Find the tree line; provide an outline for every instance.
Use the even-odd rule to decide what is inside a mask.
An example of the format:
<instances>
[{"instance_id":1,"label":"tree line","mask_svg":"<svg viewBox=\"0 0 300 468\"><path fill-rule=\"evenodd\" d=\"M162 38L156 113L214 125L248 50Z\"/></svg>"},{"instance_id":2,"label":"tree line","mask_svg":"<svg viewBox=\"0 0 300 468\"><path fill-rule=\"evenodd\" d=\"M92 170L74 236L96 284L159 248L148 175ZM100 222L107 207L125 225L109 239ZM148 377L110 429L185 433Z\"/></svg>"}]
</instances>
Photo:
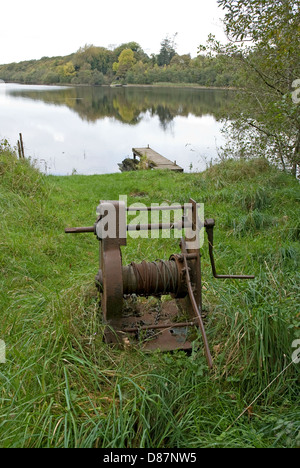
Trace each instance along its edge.
<instances>
[{"instance_id":1,"label":"tree line","mask_svg":"<svg viewBox=\"0 0 300 468\"><path fill-rule=\"evenodd\" d=\"M82 47L75 53L62 57L44 57L39 60L32 60L4 65L0 65L0 79L9 82L15 82L27 84L58 84L89 85L108 85L113 83L128 84L138 84L149 85L157 83L171 83L194 84L203 86L228 87L232 86L234 81L234 72L227 69L218 55L212 58L200 53L193 59L190 54L177 55L174 38L167 37L162 40L159 53L148 55L137 42L125 43L111 50L106 48L93 45L86 45Z\"/></svg>"}]
</instances>

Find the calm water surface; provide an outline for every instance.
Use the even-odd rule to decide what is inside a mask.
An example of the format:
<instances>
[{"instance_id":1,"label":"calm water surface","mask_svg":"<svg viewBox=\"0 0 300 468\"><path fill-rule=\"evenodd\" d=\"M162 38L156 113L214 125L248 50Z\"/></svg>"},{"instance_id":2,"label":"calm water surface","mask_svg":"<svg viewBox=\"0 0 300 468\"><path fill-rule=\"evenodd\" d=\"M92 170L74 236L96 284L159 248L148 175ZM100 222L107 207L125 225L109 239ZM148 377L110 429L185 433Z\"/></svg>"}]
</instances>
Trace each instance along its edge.
<instances>
[{"instance_id":1,"label":"calm water surface","mask_svg":"<svg viewBox=\"0 0 300 468\"><path fill-rule=\"evenodd\" d=\"M70 174L75 171L80 174L98 174L119 172L118 164L126 157L132 157L132 147L144 147L148 145L169 159L175 161L187 171L204 170L209 161L217 158L217 150L224 142L220 131L222 127L221 119L227 116L231 91L214 90L134 87L115 88L103 87L65 87L5 84L0 84L0 139L7 138L14 147L21 132L23 136L26 155L36 160L40 168L49 174L63 175Z\"/></svg>"}]
</instances>

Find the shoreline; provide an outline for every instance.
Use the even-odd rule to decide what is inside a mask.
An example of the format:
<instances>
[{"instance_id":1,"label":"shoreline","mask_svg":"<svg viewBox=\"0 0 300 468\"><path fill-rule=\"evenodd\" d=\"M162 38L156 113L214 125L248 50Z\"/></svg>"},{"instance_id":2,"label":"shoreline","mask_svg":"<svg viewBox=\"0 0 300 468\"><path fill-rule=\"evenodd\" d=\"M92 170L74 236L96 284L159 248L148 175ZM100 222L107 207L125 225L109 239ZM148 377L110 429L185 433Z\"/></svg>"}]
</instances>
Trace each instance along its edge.
<instances>
[{"instance_id":1,"label":"shoreline","mask_svg":"<svg viewBox=\"0 0 300 468\"><path fill-rule=\"evenodd\" d=\"M90 88L95 87L99 88L103 87L120 88L163 88L186 89L214 90L234 91L238 91L238 88L232 87L221 87L207 86L199 85L195 83L179 83L159 82L151 84L127 84L116 86L109 84L97 85L81 84L59 83L23 83L12 81L5 81L4 84L12 84L28 86L38 86L61 87L68 87L73 88L82 87L86 87Z\"/></svg>"}]
</instances>

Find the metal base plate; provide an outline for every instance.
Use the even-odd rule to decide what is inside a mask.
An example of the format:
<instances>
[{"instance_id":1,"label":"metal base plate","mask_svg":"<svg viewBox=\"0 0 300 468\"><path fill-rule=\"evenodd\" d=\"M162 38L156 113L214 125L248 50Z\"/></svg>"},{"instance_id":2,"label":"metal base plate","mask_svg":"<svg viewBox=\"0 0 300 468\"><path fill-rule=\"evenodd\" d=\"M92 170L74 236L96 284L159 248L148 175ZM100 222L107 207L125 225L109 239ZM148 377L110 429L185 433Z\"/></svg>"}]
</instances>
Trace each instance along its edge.
<instances>
[{"instance_id":1,"label":"metal base plate","mask_svg":"<svg viewBox=\"0 0 300 468\"><path fill-rule=\"evenodd\" d=\"M192 349L192 342L188 341L187 337L188 335L188 328L175 328L171 329L165 329L158 332L155 338L144 342L141 347L146 351L153 351L157 349L161 351L184 350L188 350Z\"/></svg>"},{"instance_id":2,"label":"metal base plate","mask_svg":"<svg viewBox=\"0 0 300 468\"><path fill-rule=\"evenodd\" d=\"M142 302L137 302L135 305L134 316L126 317L123 316L122 323L122 328L126 341L134 345L138 344L146 351L152 351L158 349L162 351L168 351L180 349L184 350L188 350L192 348L191 336L194 328L189 326L179 327L173 325L186 322L191 319L184 317L180 305L180 301L172 300L161 302L160 300L152 298L150 301ZM124 330L133 328L137 330L134 332L127 332ZM156 328L161 326L165 327L171 325L167 328ZM150 327L145 330L140 327ZM152 330L151 325L155 326Z\"/></svg>"}]
</instances>

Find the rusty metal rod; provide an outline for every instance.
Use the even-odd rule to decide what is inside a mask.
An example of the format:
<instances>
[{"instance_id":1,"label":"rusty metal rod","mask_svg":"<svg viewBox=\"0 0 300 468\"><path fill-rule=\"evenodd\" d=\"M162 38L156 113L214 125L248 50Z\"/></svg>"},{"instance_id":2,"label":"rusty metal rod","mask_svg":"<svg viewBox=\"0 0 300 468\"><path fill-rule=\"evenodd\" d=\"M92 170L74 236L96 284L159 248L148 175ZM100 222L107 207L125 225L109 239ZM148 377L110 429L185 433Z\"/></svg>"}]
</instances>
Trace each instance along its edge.
<instances>
[{"instance_id":1,"label":"rusty metal rod","mask_svg":"<svg viewBox=\"0 0 300 468\"><path fill-rule=\"evenodd\" d=\"M193 291L190 278L189 269L186 256L187 255L186 244L184 239L182 237L181 242L182 252L183 256L186 273L186 282L188 287L188 291L192 306L195 313L198 318L200 328L204 344L205 353L208 365L211 369L213 366L213 362L212 357L210 351L208 342L201 314L202 310L200 312L196 302Z\"/></svg>"},{"instance_id":2,"label":"rusty metal rod","mask_svg":"<svg viewBox=\"0 0 300 468\"><path fill-rule=\"evenodd\" d=\"M194 321L178 323L160 324L162 325L156 324L158 325L147 325L138 327L126 328L122 329L123 332L134 333L132 332L137 332L143 330L155 329L180 328L194 326L196 325L197 318Z\"/></svg>"},{"instance_id":3,"label":"rusty metal rod","mask_svg":"<svg viewBox=\"0 0 300 468\"><path fill-rule=\"evenodd\" d=\"M138 212L147 211L155 211L182 210L186 208L189 208L182 205L175 205L173 206L165 206L145 207L128 207L125 209L129 212L133 212L138 211Z\"/></svg>"},{"instance_id":4,"label":"rusty metal rod","mask_svg":"<svg viewBox=\"0 0 300 468\"><path fill-rule=\"evenodd\" d=\"M193 226L192 222L184 221L185 222L171 223L145 224L146 225L127 225L126 228L127 231L158 230L169 229L175 229L192 228ZM95 233L95 226L91 226L87 227L80 227L66 228L64 233ZM157 211L167 209L178 209L174 205L173 207L146 207L134 209L128 206L127 211L150 211L152 210ZM204 225L207 229L208 236L209 236L209 228L214 226L214 220L206 219ZM179 209L184 207L180 206L179 205L178 208Z\"/></svg>"},{"instance_id":5,"label":"rusty metal rod","mask_svg":"<svg viewBox=\"0 0 300 468\"><path fill-rule=\"evenodd\" d=\"M189 260L197 260L198 258L198 254L196 253L189 253L185 255L186 259ZM179 257L179 261L180 261L183 261L183 257L182 256L182 260L181 259L181 257Z\"/></svg>"},{"instance_id":6,"label":"rusty metal rod","mask_svg":"<svg viewBox=\"0 0 300 468\"><path fill-rule=\"evenodd\" d=\"M94 233L95 231L95 227L93 226L89 226L91 227L77 227L67 228L65 229L65 233Z\"/></svg>"},{"instance_id":7,"label":"rusty metal rod","mask_svg":"<svg viewBox=\"0 0 300 468\"><path fill-rule=\"evenodd\" d=\"M192 224L191 222L187 222L181 223L183 222L178 222L176 223L163 223L139 225L127 225L127 231L134 231L155 230L174 229L178 229L178 230L186 228L192 228Z\"/></svg>"},{"instance_id":8,"label":"rusty metal rod","mask_svg":"<svg viewBox=\"0 0 300 468\"><path fill-rule=\"evenodd\" d=\"M138 231L153 230L176 229L192 228L192 222L179 222L177 223L160 223L156 224L134 225L127 225L126 228L127 231ZM95 233L95 226L90 226L88 227L74 227L65 229L65 233L69 234L80 233Z\"/></svg>"}]
</instances>

